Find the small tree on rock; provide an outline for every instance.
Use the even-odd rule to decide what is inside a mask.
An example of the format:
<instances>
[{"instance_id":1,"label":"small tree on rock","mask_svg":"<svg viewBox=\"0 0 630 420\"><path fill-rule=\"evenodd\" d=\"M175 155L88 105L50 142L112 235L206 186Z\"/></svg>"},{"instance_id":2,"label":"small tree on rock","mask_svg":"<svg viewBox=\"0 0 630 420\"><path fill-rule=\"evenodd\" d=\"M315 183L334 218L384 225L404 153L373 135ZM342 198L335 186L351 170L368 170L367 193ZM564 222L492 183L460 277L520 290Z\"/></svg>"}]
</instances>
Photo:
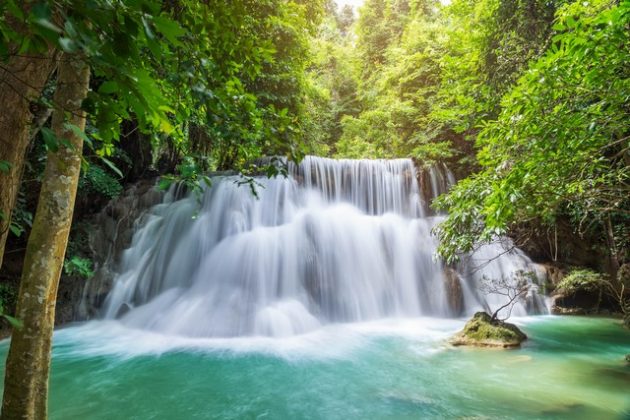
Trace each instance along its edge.
<instances>
[{"instance_id":1,"label":"small tree on rock","mask_svg":"<svg viewBox=\"0 0 630 420\"><path fill-rule=\"evenodd\" d=\"M520 270L515 273L513 277L505 276L495 279L484 276L478 289L485 294L494 294L504 296L507 300L507 302L495 310L491 315L491 322L506 321L511 315L514 305L525 299L532 286L532 278L536 275L532 272L525 272ZM507 309L507 315L503 318L499 318L499 314L503 309Z\"/></svg>"}]
</instances>

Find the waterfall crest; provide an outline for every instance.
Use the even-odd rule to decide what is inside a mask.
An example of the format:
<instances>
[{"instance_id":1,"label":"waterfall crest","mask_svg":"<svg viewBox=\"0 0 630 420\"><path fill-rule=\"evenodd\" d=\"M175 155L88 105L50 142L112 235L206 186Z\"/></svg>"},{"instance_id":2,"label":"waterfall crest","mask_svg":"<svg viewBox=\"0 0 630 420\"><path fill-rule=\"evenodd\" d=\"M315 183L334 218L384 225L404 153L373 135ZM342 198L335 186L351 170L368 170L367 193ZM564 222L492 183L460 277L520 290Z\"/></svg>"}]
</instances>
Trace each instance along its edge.
<instances>
[{"instance_id":1,"label":"waterfall crest","mask_svg":"<svg viewBox=\"0 0 630 420\"><path fill-rule=\"evenodd\" d=\"M451 317L500 306L502 297L480 294L476 286L482 277L509 275L517 270L536 271L536 266L520 251L505 252L488 246L476 252L471 261L486 261L475 269L463 265L455 275L448 275L443 263L435 258L437 243L430 231L443 217L432 214L429 205L432 198L444 192L454 180L446 167L437 166L425 171L424 181L421 186L412 160L337 160L307 157L298 165L290 165L288 178L257 179L260 185L257 198L246 188L237 186L237 177L216 177L199 199L194 193L179 200L174 192L167 194L163 202L152 209L123 258L120 270L103 308L105 318L118 318L128 326L173 334L198 337L227 337L247 335L286 336L308 332L328 323L365 321L389 317L411 317L422 316ZM536 291L532 289L527 304L518 304L513 313L523 316L531 305L542 307Z\"/></svg>"}]
</instances>

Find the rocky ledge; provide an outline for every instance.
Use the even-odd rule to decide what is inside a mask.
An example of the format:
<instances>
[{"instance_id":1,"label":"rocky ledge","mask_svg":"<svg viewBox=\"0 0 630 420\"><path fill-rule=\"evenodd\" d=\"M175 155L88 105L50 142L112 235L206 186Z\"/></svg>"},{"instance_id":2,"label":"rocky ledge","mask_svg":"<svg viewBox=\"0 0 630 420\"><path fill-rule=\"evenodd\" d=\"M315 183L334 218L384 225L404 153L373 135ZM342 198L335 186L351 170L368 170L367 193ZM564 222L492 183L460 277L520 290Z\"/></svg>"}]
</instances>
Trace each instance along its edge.
<instances>
[{"instance_id":1,"label":"rocky ledge","mask_svg":"<svg viewBox=\"0 0 630 420\"><path fill-rule=\"evenodd\" d=\"M494 347L501 348L514 348L519 347L521 343L528 338L516 325L497 320L493 321L490 315L484 312L477 312L466 324L463 330L456 334L450 341L451 345L460 346Z\"/></svg>"}]
</instances>

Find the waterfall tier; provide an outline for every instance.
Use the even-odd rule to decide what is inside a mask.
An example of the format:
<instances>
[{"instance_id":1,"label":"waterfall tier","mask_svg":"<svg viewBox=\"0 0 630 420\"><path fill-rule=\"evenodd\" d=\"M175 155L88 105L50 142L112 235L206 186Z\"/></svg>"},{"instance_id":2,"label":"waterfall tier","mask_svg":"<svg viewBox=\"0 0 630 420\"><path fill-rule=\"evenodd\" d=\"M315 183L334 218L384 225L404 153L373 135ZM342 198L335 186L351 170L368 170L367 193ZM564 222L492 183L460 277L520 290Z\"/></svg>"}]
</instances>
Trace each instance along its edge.
<instances>
[{"instance_id":1,"label":"waterfall tier","mask_svg":"<svg viewBox=\"0 0 630 420\"><path fill-rule=\"evenodd\" d=\"M105 318L118 318L129 326L172 334L203 337L226 337L248 335L284 336L308 332L328 323L365 321L382 318L427 316L450 317L501 306L502 296L481 294L476 287L482 277L511 276L516 270L537 271L535 265L518 249L507 253L496 245L484 247L471 257L476 269L469 264L457 271L448 269L435 257L437 244L430 231L443 217L431 213L429 202L453 182L452 174L443 166L424 171L423 185L419 185L417 172L411 160L336 160L308 157L298 165L290 165L288 178L259 179L258 198L239 184L237 177L216 177L200 198L195 193L178 200L172 192L151 211L126 252L112 290L105 301L104 314ZM526 303L519 303L512 313L524 315L531 307L542 307L539 297L533 288Z\"/></svg>"}]
</instances>

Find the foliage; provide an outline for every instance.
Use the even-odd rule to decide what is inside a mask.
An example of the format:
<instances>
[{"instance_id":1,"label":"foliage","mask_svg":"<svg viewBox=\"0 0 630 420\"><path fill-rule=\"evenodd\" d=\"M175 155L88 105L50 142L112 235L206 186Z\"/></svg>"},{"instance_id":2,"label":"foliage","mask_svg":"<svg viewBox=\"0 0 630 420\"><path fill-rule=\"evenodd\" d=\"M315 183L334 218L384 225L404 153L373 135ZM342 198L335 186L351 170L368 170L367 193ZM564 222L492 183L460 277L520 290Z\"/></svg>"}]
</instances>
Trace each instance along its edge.
<instances>
[{"instance_id":1,"label":"foliage","mask_svg":"<svg viewBox=\"0 0 630 420\"><path fill-rule=\"evenodd\" d=\"M170 119L174 113L168 108L166 99L171 92L168 85L158 83L155 76L160 67L157 63L171 55L175 44L184 32L161 8L160 2L154 1L131 2L113 1L76 2L68 1L34 3L28 13L23 13L13 0L8 0L5 5L0 23L0 30L3 40L0 52L7 58L16 53L10 46L17 45L17 53L36 53L45 49L48 43L52 43L65 53L81 55L89 62L96 80L101 81L100 86L91 91L84 105L91 115L97 129L91 136L104 142L97 151L101 156L110 154L112 141L118 138L121 118L128 118L132 112L143 128L169 133L174 132ZM28 36L14 32L7 22L7 11L27 27ZM47 132L47 143L52 144L51 132Z\"/></svg>"},{"instance_id":2,"label":"foliage","mask_svg":"<svg viewBox=\"0 0 630 420\"><path fill-rule=\"evenodd\" d=\"M223 2L214 8L212 14L213 24L204 28L205 32L197 41L208 48L208 67L203 76L201 91L197 85L190 94L199 96L204 105L198 115L192 115L191 122L203 129L198 137L203 142L195 141L190 143L189 155L208 154L217 169L241 169L250 161L263 154L279 154L298 159L304 152L300 142L302 118L306 111L303 106L306 87L304 73L308 60L308 35L316 20L318 2L309 2L302 4L277 0L268 0L262 2L246 1L234 2L227 8Z\"/></svg>"},{"instance_id":3,"label":"foliage","mask_svg":"<svg viewBox=\"0 0 630 420\"><path fill-rule=\"evenodd\" d=\"M338 78L347 89L355 89L358 111L345 112L335 120L341 125L341 131L332 137L338 142L327 149L340 157L367 158L387 158L407 156L429 165L439 161L456 161L465 171L474 166L470 154L479 123L496 117L500 108L500 99L527 67L527 63L544 48L550 32L553 13L559 1L544 1L524 2L516 0L455 0L446 5L434 0L369 0L361 9L355 26L357 55L346 54L345 62L351 63L355 70L352 78ZM337 38L319 36L339 48L344 48L345 43ZM337 60L338 56L329 45L326 50L331 60Z\"/></svg>"},{"instance_id":4,"label":"foliage","mask_svg":"<svg viewBox=\"0 0 630 420\"><path fill-rule=\"evenodd\" d=\"M23 191L17 196L15 208L13 210L9 227L11 233L17 237L19 237L28 229L32 226L33 220L33 214L28 210L26 200ZM0 214L0 218L4 217Z\"/></svg>"},{"instance_id":5,"label":"foliage","mask_svg":"<svg viewBox=\"0 0 630 420\"><path fill-rule=\"evenodd\" d=\"M459 184L446 196L439 199L438 206L449 211L449 218L436 230L441 240L440 253L452 261L458 252L466 252L479 242L491 241L496 235L505 234L514 224L535 220L551 225L562 213L573 213L583 219L591 219L601 232L606 232L606 223L610 228L609 247L615 254L621 238L627 238L628 231L630 172L628 161L628 99L630 95L630 51L627 47L627 31L630 18L630 3L602 1L568 3L557 12L553 41L543 56L532 63L515 88L502 99L503 110L496 120L485 123L477 140L479 161L483 169Z\"/></svg>"},{"instance_id":6,"label":"foliage","mask_svg":"<svg viewBox=\"0 0 630 420\"><path fill-rule=\"evenodd\" d=\"M311 39L310 45L312 60L309 66L306 80L307 84L305 131L305 142L312 151L320 155L331 155L337 152L337 143L342 133L343 119L349 116L355 116L361 111L357 96L358 82L356 70L356 52L353 42L354 13L348 6L339 12L335 4L331 2L315 37Z\"/></svg>"},{"instance_id":7,"label":"foliage","mask_svg":"<svg viewBox=\"0 0 630 420\"><path fill-rule=\"evenodd\" d=\"M5 284L0 284L0 317L4 318L13 328L21 328L22 325L20 321L15 318L8 313L9 308L14 308L16 300L17 294L17 290L13 287L9 285Z\"/></svg>"},{"instance_id":8,"label":"foliage","mask_svg":"<svg viewBox=\"0 0 630 420\"><path fill-rule=\"evenodd\" d=\"M3 308L9 308L14 306L16 301L17 293L16 289L7 284L2 283L4 284L0 284L0 306Z\"/></svg>"},{"instance_id":9,"label":"foliage","mask_svg":"<svg viewBox=\"0 0 630 420\"><path fill-rule=\"evenodd\" d=\"M99 194L111 199L119 196L123 189L123 188L119 181L104 169L96 164L90 164L82 172L79 182L79 190L83 192L91 192Z\"/></svg>"},{"instance_id":10,"label":"foliage","mask_svg":"<svg viewBox=\"0 0 630 420\"><path fill-rule=\"evenodd\" d=\"M92 71L92 88L82 107L88 111L92 130L84 140L102 159L112 155L124 120L134 120L139 130L150 136L157 152L173 144L179 154L198 159L200 168L241 168L245 163L262 154L280 154L299 159L305 151L301 143L301 120L306 112L303 105L306 88L304 70L308 62L308 37L320 19L322 1L242 0L232 2L183 0L166 4L159 0L125 1L94 0L90 2L48 1L35 4L25 14L15 0L8 0L0 8L0 59L7 59L16 54L36 53L52 43L65 53L80 55L89 63ZM55 139L50 130L44 126L42 136L49 148L56 150L64 139ZM26 27L27 35L14 31L8 21L19 20ZM202 135L191 136L191 128L203 127Z\"/></svg>"},{"instance_id":11,"label":"foliage","mask_svg":"<svg viewBox=\"0 0 630 420\"><path fill-rule=\"evenodd\" d=\"M604 287L605 279L601 274L588 269L577 269L572 271L565 277L561 281L556 287L570 293L574 293L580 291L597 291Z\"/></svg>"},{"instance_id":12,"label":"foliage","mask_svg":"<svg viewBox=\"0 0 630 420\"><path fill-rule=\"evenodd\" d=\"M71 256L64 261L64 271L67 275L74 276L78 276L86 278L90 278L94 275L92 262L90 259L77 256Z\"/></svg>"},{"instance_id":13,"label":"foliage","mask_svg":"<svg viewBox=\"0 0 630 420\"><path fill-rule=\"evenodd\" d=\"M630 328L630 299L628 279L623 277L620 271L618 278L613 280L601 274L588 269L574 269L559 283L557 287L571 294L583 291L590 292L597 292L599 296L598 306L604 293L612 299L621 311L623 315L625 325Z\"/></svg>"}]
</instances>

